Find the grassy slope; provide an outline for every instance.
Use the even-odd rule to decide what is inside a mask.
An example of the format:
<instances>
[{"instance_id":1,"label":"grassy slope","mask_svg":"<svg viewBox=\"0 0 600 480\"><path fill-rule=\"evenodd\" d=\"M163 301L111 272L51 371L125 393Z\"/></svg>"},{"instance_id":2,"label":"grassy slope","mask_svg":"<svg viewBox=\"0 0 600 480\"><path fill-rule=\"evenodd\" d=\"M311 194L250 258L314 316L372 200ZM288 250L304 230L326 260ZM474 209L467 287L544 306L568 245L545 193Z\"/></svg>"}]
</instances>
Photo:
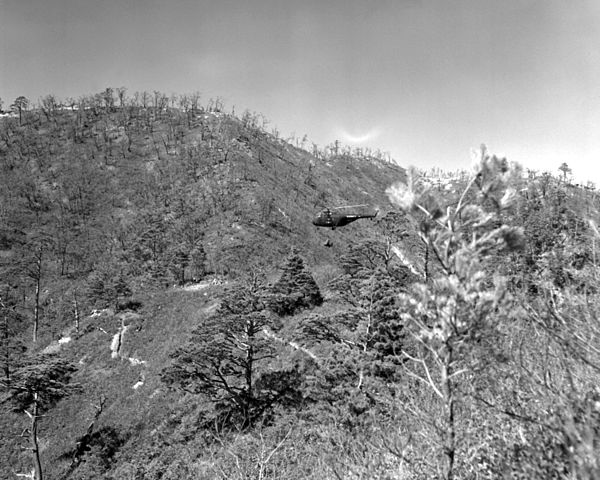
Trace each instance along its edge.
<instances>
[{"instance_id":1,"label":"grassy slope","mask_svg":"<svg viewBox=\"0 0 600 480\"><path fill-rule=\"evenodd\" d=\"M81 365L75 380L83 386L83 394L64 400L45 424L45 432L50 432L53 439L44 455L49 470L59 471L65 468L68 461L56 461L60 456L73 448L74 440L84 433L94 414L94 404L98 404L101 396L106 397L106 404L96 428L111 426L124 435L131 435L133 431L137 437L130 440L135 444L146 439L154 429L166 420L173 404L177 403L177 395L167 391L160 382L159 373L169 360L168 355L189 333L192 328L201 322L218 295L218 286L199 291L191 292L175 289L138 297L146 305L139 312L139 318L132 318L123 337L119 358L113 358L110 347L114 334L118 332L122 320L109 314L94 318L88 317L81 326L85 333L62 348L66 355ZM146 363L139 365L133 365L128 358L135 358ZM138 381L143 381L143 385L133 388Z\"/></svg>"}]
</instances>

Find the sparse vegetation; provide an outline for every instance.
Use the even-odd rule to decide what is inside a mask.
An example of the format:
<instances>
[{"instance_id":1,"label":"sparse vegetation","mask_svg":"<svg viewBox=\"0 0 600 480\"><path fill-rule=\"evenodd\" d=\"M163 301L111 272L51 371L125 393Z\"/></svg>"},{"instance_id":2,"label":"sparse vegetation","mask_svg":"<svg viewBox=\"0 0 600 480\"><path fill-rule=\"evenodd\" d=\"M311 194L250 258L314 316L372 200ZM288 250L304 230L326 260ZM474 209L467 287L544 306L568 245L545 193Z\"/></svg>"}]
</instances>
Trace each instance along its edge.
<instances>
[{"instance_id":1,"label":"sparse vegetation","mask_svg":"<svg viewBox=\"0 0 600 480\"><path fill-rule=\"evenodd\" d=\"M37 106L21 96L10 105L15 115L0 118L0 303L2 376L0 382L0 479L34 471L35 478L205 479L329 479L596 478L600 477L600 351L598 245L599 198L593 186L573 185L566 162L551 173L527 172L481 148L475 172L404 171L379 152L351 150L336 141L322 150L306 138L282 140L260 113L227 114L222 99L202 101L199 93L171 97L157 91L130 94L122 87L65 101L48 94ZM353 224L333 232L313 228L310 217L323 205L374 204L383 211L376 221Z\"/></svg>"}]
</instances>

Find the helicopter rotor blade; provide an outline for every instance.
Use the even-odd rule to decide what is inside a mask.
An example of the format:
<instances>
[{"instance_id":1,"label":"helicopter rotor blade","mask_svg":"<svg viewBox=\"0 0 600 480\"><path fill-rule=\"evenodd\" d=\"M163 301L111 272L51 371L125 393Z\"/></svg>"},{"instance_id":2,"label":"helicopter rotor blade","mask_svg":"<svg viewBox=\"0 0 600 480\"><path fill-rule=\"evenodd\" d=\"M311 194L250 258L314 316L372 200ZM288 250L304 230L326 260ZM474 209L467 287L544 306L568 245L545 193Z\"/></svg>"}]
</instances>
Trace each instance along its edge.
<instances>
[{"instance_id":1,"label":"helicopter rotor blade","mask_svg":"<svg viewBox=\"0 0 600 480\"><path fill-rule=\"evenodd\" d=\"M335 207L331 210L338 209L349 208L366 207L370 205L366 204L362 204L360 205L351 205Z\"/></svg>"}]
</instances>

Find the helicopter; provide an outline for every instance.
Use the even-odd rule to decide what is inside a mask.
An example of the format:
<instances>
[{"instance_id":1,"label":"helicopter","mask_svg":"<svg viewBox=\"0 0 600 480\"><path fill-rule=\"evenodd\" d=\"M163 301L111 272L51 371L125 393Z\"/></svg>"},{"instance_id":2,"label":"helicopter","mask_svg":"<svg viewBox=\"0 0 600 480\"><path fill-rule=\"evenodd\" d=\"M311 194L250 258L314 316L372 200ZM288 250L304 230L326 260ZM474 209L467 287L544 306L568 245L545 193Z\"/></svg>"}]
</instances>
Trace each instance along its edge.
<instances>
[{"instance_id":1,"label":"helicopter","mask_svg":"<svg viewBox=\"0 0 600 480\"><path fill-rule=\"evenodd\" d=\"M326 208L319 212L313 219L312 223L318 227L330 227L333 231L337 227L341 227L360 219L365 218L375 218L378 213L377 209L374 214L346 213L337 212L334 210L340 210L350 208L364 207L368 205L353 205L338 207L332 209Z\"/></svg>"}]
</instances>

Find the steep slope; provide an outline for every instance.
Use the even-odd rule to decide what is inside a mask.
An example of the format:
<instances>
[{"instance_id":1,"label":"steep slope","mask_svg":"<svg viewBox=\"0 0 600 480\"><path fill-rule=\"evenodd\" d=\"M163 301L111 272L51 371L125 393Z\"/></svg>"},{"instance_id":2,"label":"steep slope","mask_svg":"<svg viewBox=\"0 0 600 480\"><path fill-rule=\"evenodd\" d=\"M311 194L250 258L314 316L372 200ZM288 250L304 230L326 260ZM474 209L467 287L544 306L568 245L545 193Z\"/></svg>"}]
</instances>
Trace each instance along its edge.
<instances>
[{"instance_id":1,"label":"steep slope","mask_svg":"<svg viewBox=\"0 0 600 480\"><path fill-rule=\"evenodd\" d=\"M325 230L317 230L311 223L312 218L321 208L360 204L367 204L367 211L377 208L384 212L392 208L383 191L391 182L403 179L403 170L392 164L373 159L361 159L343 156L322 160L318 160L308 153L285 143L275 141L274 137L259 131L247 132L243 131L238 137L244 142L230 158L227 164L218 164L217 170L224 169L222 175L233 181L232 194L236 198L235 205L210 219L210 231L224 241L226 245L218 245L219 254L212 249L213 242L208 242L207 253L212 252L215 256L224 255L231 249L244 252L242 258L265 259L267 264L272 264L289 252L289 246L298 246L310 260L320 263L339 256L342 244L370 236L369 230L373 225L368 222L351 225L333 234ZM333 249L328 250L322 245L327 238L333 241ZM234 130L242 127L229 118L228 128ZM341 237L341 243L334 240Z\"/></svg>"},{"instance_id":2,"label":"steep slope","mask_svg":"<svg viewBox=\"0 0 600 480\"><path fill-rule=\"evenodd\" d=\"M324 290L327 281L338 273L339 259L351 245L382 235L383 227L377 221L360 221L335 231L316 228L310 220L324 206L365 204L383 215L392 208L383 190L392 182L403 178L403 169L384 161L343 155L320 159L234 117L216 112L198 112L191 116L175 110L128 109L58 111L47 117L29 111L28 121L19 126L13 118L2 123L2 228L0 236L3 301L19 311L19 327L9 340L22 339L34 351L65 357L79 368L73 379L82 389L63 400L40 424L41 452L50 479L66 475L77 468L77 444L89 430L94 436L89 448L103 450L98 456L109 465L118 451L127 457L154 440L172 419L190 414L189 399L167 390L158 378L175 347L183 343L192 329L213 312L221 293L219 284L259 269L273 279L292 246L302 253ZM14 440L28 422L21 413L5 414L1 422L2 465L0 478L12 478L13 472L29 471L30 461ZM38 325L35 345L28 340L34 319ZM199 252L199 265L193 265L194 252ZM19 365L19 356L6 361ZM172 286L195 281L193 286Z\"/></svg>"},{"instance_id":3,"label":"steep slope","mask_svg":"<svg viewBox=\"0 0 600 480\"><path fill-rule=\"evenodd\" d=\"M214 111L131 105L121 108L96 102L70 111L27 111L21 124L14 118L0 124L0 347L0 479L31 472L31 447L37 443L46 478L85 479L197 479L462 478L598 478L600 434L598 283L597 255L599 198L594 188L583 189L548 174L524 176L519 168L482 150L475 176L456 176L446 189L442 180L410 176L408 187L396 186L390 192L400 211L393 211L383 192L389 184L404 177L402 169L378 159L305 152L259 129L250 114L240 119ZM364 204L382 209L380 217L333 230L315 228L309 220L323 205Z\"/></svg>"}]
</instances>

